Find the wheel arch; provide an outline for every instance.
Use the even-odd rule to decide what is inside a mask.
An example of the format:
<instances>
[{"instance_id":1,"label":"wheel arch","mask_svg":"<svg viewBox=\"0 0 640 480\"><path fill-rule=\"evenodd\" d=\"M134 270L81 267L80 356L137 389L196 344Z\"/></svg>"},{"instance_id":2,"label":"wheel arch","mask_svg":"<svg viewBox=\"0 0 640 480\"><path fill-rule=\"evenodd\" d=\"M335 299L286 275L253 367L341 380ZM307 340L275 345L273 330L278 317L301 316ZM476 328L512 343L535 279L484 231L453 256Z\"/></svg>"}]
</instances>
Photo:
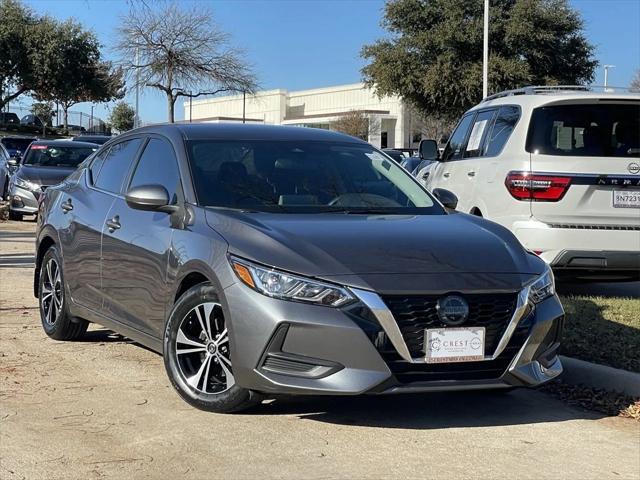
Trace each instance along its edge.
<instances>
[{"instance_id":1,"label":"wheel arch","mask_svg":"<svg viewBox=\"0 0 640 480\"><path fill-rule=\"evenodd\" d=\"M34 290L34 296L38 299L38 288L40 268L44 255L51 246L56 245L54 238L49 234L44 234L39 241L35 259L34 278L33 288Z\"/></svg>"}]
</instances>

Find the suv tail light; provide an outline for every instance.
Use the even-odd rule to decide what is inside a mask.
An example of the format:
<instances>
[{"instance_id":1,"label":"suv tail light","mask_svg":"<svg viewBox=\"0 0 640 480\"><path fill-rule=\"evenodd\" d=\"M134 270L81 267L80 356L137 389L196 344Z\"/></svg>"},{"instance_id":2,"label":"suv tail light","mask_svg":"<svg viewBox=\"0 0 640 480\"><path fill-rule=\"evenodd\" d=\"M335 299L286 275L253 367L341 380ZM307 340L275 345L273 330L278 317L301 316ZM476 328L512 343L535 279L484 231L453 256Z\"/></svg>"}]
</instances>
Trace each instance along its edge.
<instances>
[{"instance_id":1,"label":"suv tail light","mask_svg":"<svg viewBox=\"0 0 640 480\"><path fill-rule=\"evenodd\" d=\"M571 177L559 176L540 175L528 172L511 172L506 176L505 185L510 193L516 200L526 200L556 202L563 198L570 185Z\"/></svg>"}]
</instances>

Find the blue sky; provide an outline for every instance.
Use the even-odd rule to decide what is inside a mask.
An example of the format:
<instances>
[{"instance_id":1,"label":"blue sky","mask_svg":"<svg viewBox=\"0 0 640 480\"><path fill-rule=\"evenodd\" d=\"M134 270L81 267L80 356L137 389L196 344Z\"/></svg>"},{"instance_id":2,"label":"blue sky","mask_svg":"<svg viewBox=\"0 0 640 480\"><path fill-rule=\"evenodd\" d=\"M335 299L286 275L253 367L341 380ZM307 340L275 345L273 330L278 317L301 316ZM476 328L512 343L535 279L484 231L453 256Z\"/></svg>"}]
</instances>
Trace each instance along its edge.
<instances>
[{"instance_id":1,"label":"blue sky","mask_svg":"<svg viewBox=\"0 0 640 480\"><path fill-rule=\"evenodd\" d=\"M282 88L292 90L360 82L360 69L363 65L359 52L363 44L370 43L385 34L380 25L384 0L181 0L183 4L210 5L219 26L232 35L234 44L244 49L258 75L263 88ZM571 4L583 15L587 37L596 47L596 55L601 64L617 65L609 73L609 85L628 85L636 69L640 68L640 0L571 0ZM26 3L39 13L46 13L61 19L73 17L95 32L104 45L107 58L114 56L109 50L120 15L126 15L132 2L124 0L27 0ZM146 90L141 98L141 116L144 121L166 121L166 105L164 97ZM595 83L599 85L603 84L603 70L599 68ZM100 105L96 114L105 118L109 113ZM75 105L74 110L89 111L89 105ZM176 105L177 116L181 119L183 112L181 106ZM126 100L134 102L130 94Z\"/></svg>"}]
</instances>

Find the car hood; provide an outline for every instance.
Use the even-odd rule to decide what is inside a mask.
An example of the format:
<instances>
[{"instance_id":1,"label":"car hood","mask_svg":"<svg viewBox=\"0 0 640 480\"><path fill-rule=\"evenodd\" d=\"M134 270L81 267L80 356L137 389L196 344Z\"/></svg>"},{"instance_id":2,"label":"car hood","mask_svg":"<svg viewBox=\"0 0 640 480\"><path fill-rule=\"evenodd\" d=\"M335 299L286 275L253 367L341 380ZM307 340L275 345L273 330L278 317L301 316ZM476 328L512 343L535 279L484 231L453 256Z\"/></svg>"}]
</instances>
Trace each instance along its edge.
<instances>
[{"instance_id":1,"label":"car hood","mask_svg":"<svg viewBox=\"0 0 640 480\"><path fill-rule=\"evenodd\" d=\"M449 278L453 284L457 275L463 274L473 279L476 287L489 286L495 274L503 275L502 287L506 289L515 288L544 271L544 264L540 259L527 252L507 229L487 220L465 214L406 216L390 215L293 214L247 213L232 211L208 210L206 214L209 225L228 241L230 253L264 264L296 273L327 279L334 277L347 284L374 288L386 277L412 277L411 283L423 281L436 286L436 278Z\"/></svg>"},{"instance_id":2,"label":"car hood","mask_svg":"<svg viewBox=\"0 0 640 480\"><path fill-rule=\"evenodd\" d=\"M39 185L46 186L55 185L62 182L65 178L75 171L76 167L53 167L39 166L21 165L16 175L27 180Z\"/></svg>"}]
</instances>

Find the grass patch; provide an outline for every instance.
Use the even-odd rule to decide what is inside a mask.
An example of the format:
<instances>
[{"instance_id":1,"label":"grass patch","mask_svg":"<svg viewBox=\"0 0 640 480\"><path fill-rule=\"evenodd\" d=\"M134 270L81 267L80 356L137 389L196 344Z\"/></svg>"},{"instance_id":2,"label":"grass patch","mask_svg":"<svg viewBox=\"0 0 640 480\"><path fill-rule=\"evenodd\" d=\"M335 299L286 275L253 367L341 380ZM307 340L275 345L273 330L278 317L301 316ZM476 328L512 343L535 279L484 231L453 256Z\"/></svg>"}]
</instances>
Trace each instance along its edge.
<instances>
[{"instance_id":1,"label":"grass patch","mask_svg":"<svg viewBox=\"0 0 640 480\"><path fill-rule=\"evenodd\" d=\"M598 412L610 416L619 416L633 419L640 422L640 399L635 398L616 392L612 392L581 385L572 385L563 383L561 380L555 380L542 386L541 390L561 400L570 405Z\"/></svg>"},{"instance_id":2,"label":"grass patch","mask_svg":"<svg viewBox=\"0 0 640 480\"><path fill-rule=\"evenodd\" d=\"M640 299L590 297L592 296L562 296L561 300L566 312L565 326L561 349L561 354L587 361L635 372L640 374Z\"/></svg>"}]
</instances>

